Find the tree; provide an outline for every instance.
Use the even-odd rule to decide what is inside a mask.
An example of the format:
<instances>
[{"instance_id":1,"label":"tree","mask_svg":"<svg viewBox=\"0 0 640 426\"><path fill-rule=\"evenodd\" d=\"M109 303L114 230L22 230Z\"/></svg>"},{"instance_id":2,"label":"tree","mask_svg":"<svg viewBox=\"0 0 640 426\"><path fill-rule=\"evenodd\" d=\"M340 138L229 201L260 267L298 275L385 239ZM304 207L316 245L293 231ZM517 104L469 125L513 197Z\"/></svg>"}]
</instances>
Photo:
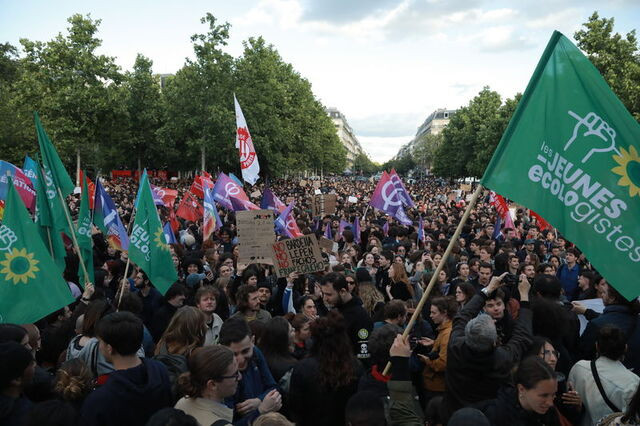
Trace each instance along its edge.
<instances>
[{"instance_id":1,"label":"tree","mask_svg":"<svg viewBox=\"0 0 640 426\"><path fill-rule=\"evenodd\" d=\"M451 178L460 178L470 176L481 177L496 148L520 98L519 93L514 99L508 100L503 105L499 94L486 87L466 106L458 110L442 133L442 143L436 148L433 172L440 176Z\"/></svg>"},{"instance_id":2,"label":"tree","mask_svg":"<svg viewBox=\"0 0 640 426\"><path fill-rule=\"evenodd\" d=\"M2 153L2 159L20 166L25 154L29 149L32 143L29 139L29 134L26 130L29 114L29 112L19 105L16 101L16 81L18 81L21 68L16 48L8 43L0 44L0 150Z\"/></svg>"},{"instance_id":3,"label":"tree","mask_svg":"<svg viewBox=\"0 0 640 426\"><path fill-rule=\"evenodd\" d=\"M243 55L236 62L234 77L235 91L248 123L259 158L263 173L269 175L281 175L287 172L307 170L315 168L330 172L342 172L346 165L346 152L339 140L334 127L323 106L314 96L309 82L298 74L290 63L285 63L273 45L267 44L262 37L245 40Z\"/></svg>"},{"instance_id":4,"label":"tree","mask_svg":"<svg viewBox=\"0 0 640 426\"><path fill-rule=\"evenodd\" d=\"M423 134L416 142L412 154L415 162L424 170L431 169L436 151L442 142L442 134L433 134L429 133L427 134Z\"/></svg>"},{"instance_id":5,"label":"tree","mask_svg":"<svg viewBox=\"0 0 640 426\"><path fill-rule=\"evenodd\" d=\"M21 61L22 71L16 85L19 106L24 109L38 111L63 160L69 168L75 157L85 156L90 164L99 167L104 159L98 154L100 145L108 145L119 139L126 138L126 116L123 104L120 100L119 87L123 77L113 58L95 53L101 45L101 40L95 37L101 21L77 14L68 19L69 25L67 35L58 34L54 39L46 43L24 39L19 40L26 55Z\"/></svg>"},{"instance_id":6,"label":"tree","mask_svg":"<svg viewBox=\"0 0 640 426\"><path fill-rule=\"evenodd\" d=\"M158 133L164 144L173 147L174 157L173 166L182 169L193 169L196 164L202 167L203 163L208 163L210 170L217 167L227 170L238 170L238 155L235 147L232 79L233 65L233 58L221 50L228 42L230 24L218 24L216 19L210 12L200 20L202 24L207 24L209 29L206 34L196 34L191 37L196 58L194 61L188 59L185 64L168 83L164 91L165 123Z\"/></svg>"},{"instance_id":7,"label":"tree","mask_svg":"<svg viewBox=\"0 0 640 426\"><path fill-rule=\"evenodd\" d=\"M624 37L618 33L613 34L614 19L601 18L595 11L581 29L574 34L578 47L585 52L615 93L634 117L640 121L640 57L635 30L630 31Z\"/></svg>"},{"instance_id":8,"label":"tree","mask_svg":"<svg viewBox=\"0 0 640 426\"><path fill-rule=\"evenodd\" d=\"M163 116L159 81L152 73L153 61L138 53L132 72L126 74L125 86L130 138L125 149L129 152L134 151L138 170L141 170L142 160L144 156L146 166L158 168L166 165L164 151L158 142L156 133L161 126ZM130 155L131 161L135 158Z\"/></svg>"},{"instance_id":9,"label":"tree","mask_svg":"<svg viewBox=\"0 0 640 426\"><path fill-rule=\"evenodd\" d=\"M362 174L372 174L376 172L378 168L369 158L365 153L359 153L354 160L353 169L354 172L359 172Z\"/></svg>"}]
</instances>

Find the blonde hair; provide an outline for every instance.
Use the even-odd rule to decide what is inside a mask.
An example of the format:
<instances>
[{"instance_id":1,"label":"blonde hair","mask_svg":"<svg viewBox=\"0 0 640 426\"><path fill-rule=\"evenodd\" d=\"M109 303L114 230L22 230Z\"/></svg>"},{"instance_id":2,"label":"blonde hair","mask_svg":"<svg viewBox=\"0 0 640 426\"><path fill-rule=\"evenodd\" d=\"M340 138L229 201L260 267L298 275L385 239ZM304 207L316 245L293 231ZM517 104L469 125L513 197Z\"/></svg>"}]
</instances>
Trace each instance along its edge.
<instances>
[{"instance_id":1,"label":"blonde hair","mask_svg":"<svg viewBox=\"0 0 640 426\"><path fill-rule=\"evenodd\" d=\"M380 292L374 285L369 282L363 282L359 284L359 296L363 303L363 307L371 316L377 303L384 302L384 296Z\"/></svg>"},{"instance_id":2,"label":"blonde hair","mask_svg":"<svg viewBox=\"0 0 640 426\"><path fill-rule=\"evenodd\" d=\"M57 372L54 387L54 392L58 394L63 400L71 402L81 401L90 393L93 388L93 377L91 371L81 359L75 358L65 362L61 365Z\"/></svg>"},{"instance_id":3,"label":"blonde hair","mask_svg":"<svg viewBox=\"0 0 640 426\"><path fill-rule=\"evenodd\" d=\"M295 424L289 421L286 417L279 413L275 412L266 413L261 415L253 422L253 426L295 426Z\"/></svg>"}]
</instances>

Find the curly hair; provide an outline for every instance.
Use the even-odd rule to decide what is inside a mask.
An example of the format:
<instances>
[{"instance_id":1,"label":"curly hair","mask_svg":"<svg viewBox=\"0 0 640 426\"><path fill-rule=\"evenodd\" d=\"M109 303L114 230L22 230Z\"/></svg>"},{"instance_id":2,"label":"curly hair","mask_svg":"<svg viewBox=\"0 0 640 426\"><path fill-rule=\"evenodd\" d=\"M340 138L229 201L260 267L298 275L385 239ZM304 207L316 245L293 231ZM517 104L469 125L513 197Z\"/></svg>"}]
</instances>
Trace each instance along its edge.
<instances>
[{"instance_id":1,"label":"curly hair","mask_svg":"<svg viewBox=\"0 0 640 426\"><path fill-rule=\"evenodd\" d=\"M75 358L64 362L57 371L54 386L54 392L58 394L63 400L70 402L78 402L83 400L91 391L94 385L93 376L88 366L80 358Z\"/></svg>"},{"instance_id":2,"label":"curly hair","mask_svg":"<svg viewBox=\"0 0 640 426\"><path fill-rule=\"evenodd\" d=\"M347 333L344 318L339 312L331 311L328 315L315 320L311 325L311 334L314 340L314 344L311 349L311 355L318 360L319 368L319 383L328 388L336 388L347 385L353 381L356 377L354 362L349 362L354 359L352 346Z\"/></svg>"}]
</instances>

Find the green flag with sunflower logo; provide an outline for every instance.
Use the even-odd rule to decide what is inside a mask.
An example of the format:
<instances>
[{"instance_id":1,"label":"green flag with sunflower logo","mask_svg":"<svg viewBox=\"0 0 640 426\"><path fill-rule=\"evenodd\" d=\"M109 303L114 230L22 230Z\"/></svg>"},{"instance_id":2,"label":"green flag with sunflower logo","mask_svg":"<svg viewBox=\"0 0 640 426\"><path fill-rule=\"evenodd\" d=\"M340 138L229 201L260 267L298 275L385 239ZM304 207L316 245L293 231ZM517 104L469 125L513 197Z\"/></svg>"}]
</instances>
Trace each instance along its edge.
<instances>
[{"instance_id":1,"label":"green flag with sunflower logo","mask_svg":"<svg viewBox=\"0 0 640 426\"><path fill-rule=\"evenodd\" d=\"M68 286L48 252L37 230L37 225L33 223L23 203L12 184L9 184L3 221L0 227L0 323L4 322L21 324L34 322L74 301Z\"/></svg>"},{"instance_id":2,"label":"green flag with sunflower logo","mask_svg":"<svg viewBox=\"0 0 640 426\"><path fill-rule=\"evenodd\" d=\"M554 32L481 181L483 185L537 212L575 244L608 282L630 301L640 294L637 278L640 274L640 158L640 126L612 91L594 66L571 41L558 32Z\"/></svg>"},{"instance_id":3,"label":"green flag with sunflower logo","mask_svg":"<svg viewBox=\"0 0 640 426\"><path fill-rule=\"evenodd\" d=\"M153 285L163 294L167 291L170 286L178 279L170 250L170 246L166 243L161 222L155 205L147 175L145 170L141 178L137 199L136 214L130 237L128 254L131 260L145 272Z\"/></svg>"}]
</instances>

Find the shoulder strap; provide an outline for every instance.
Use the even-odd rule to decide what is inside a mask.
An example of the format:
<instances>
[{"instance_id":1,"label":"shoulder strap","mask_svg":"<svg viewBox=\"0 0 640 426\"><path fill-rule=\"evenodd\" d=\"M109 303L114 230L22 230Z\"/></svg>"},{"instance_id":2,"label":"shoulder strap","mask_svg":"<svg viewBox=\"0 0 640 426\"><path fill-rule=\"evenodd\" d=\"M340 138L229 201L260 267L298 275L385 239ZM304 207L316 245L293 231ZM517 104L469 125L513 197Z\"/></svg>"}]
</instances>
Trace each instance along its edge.
<instances>
[{"instance_id":1,"label":"shoulder strap","mask_svg":"<svg viewBox=\"0 0 640 426\"><path fill-rule=\"evenodd\" d=\"M617 412L622 411L610 401L605 392L598 374L594 359L590 363L592 374L594 378L599 391L604 401L613 412Z\"/></svg>"}]
</instances>

